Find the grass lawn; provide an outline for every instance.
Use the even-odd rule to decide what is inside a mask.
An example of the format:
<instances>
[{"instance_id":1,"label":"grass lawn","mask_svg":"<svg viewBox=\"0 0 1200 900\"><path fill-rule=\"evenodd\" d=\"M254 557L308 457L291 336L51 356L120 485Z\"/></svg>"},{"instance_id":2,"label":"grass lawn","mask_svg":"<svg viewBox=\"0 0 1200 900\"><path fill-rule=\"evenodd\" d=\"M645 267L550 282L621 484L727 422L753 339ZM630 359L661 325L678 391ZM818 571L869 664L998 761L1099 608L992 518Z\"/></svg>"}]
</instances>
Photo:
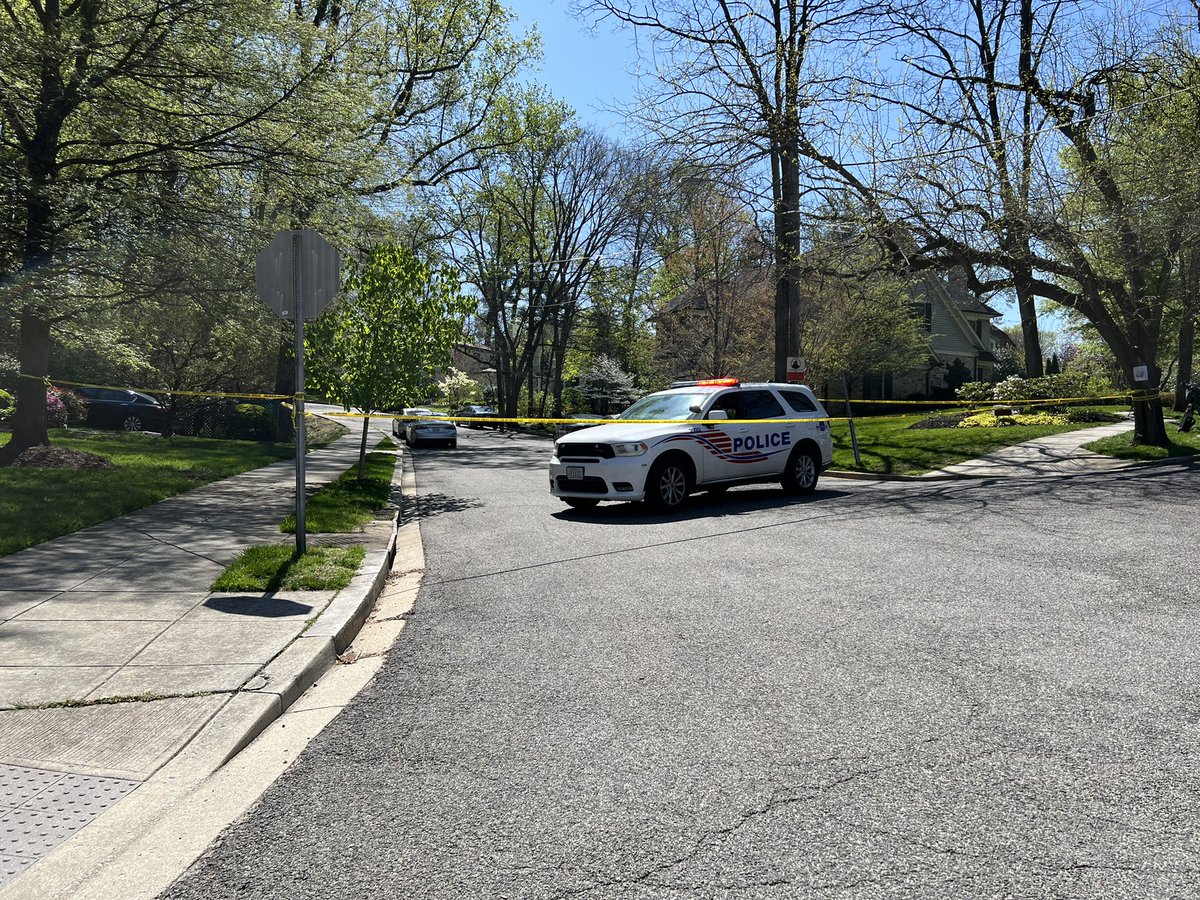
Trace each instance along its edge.
<instances>
[{"instance_id":1,"label":"grass lawn","mask_svg":"<svg viewBox=\"0 0 1200 900\"><path fill-rule=\"evenodd\" d=\"M318 490L305 501L306 530L310 533L350 533L360 530L362 526L374 519L374 511L386 507L391 496L393 474L397 458L393 453L367 453L363 481L357 479L357 462L334 481ZM287 533L295 533L296 520L294 514L289 516L280 524L280 531ZM378 446L395 446L389 439L385 438Z\"/></svg>"},{"instance_id":2,"label":"grass lawn","mask_svg":"<svg viewBox=\"0 0 1200 900\"><path fill-rule=\"evenodd\" d=\"M361 547L340 548L328 547L311 548L302 557L296 558L293 544L254 546L242 552L239 556L211 586L212 591L247 591L262 592L282 590L338 590L348 585L356 573L365 555L365 549Z\"/></svg>"},{"instance_id":3,"label":"grass lawn","mask_svg":"<svg viewBox=\"0 0 1200 900\"><path fill-rule=\"evenodd\" d=\"M833 469L893 474L921 474L980 456L1000 448L1045 436L1091 427L1098 423L1088 423L1053 426L1009 426L997 427L909 429L912 424L926 417L922 415L854 419L863 466L855 466L848 425L844 420L831 423L834 446Z\"/></svg>"},{"instance_id":4,"label":"grass lawn","mask_svg":"<svg viewBox=\"0 0 1200 900\"><path fill-rule=\"evenodd\" d=\"M117 467L112 470L84 470L13 467L0 468L0 557L55 537L105 521L198 486L294 456L291 444L176 437L165 439L155 435L89 431L78 429L52 429L49 436L53 445L103 456ZM12 435L0 433L0 445L6 444Z\"/></svg>"},{"instance_id":5,"label":"grass lawn","mask_svg":"<svg viewBox=\"0 0 1200 900\"><path fill-rule=\"evenodd\" d=\"M1136 446L1132 444L1132 433L1118 435L1088 444L1086 448L1095 452L1121 459L1142 460L1157 460L1175 457L1187 457L1200 455L1200 428L1195 428L1187 433L1179 433L1177 423L1168 421L1166 425L1167 436L1170 443L1170 447Z\"/></svg>"},{"instance_id":6,"label":"grass lawn","mask_svg":"<svg viewBox=\"0 0 1200 900\"><path fill-rule=\"evenodd\" d=\"M84 470L0 467L0 557L42 542L111 519L198 486L294 456L292 443L251 442L175 436L165 439L157 435L83 429L51 429L51 445L97 454L117 466L114 470ZM347 431L342 426L309 416L310 449L330 443ZM11 433L0 433L0 447L10 441Z\"/></svg>"}]
</instances>

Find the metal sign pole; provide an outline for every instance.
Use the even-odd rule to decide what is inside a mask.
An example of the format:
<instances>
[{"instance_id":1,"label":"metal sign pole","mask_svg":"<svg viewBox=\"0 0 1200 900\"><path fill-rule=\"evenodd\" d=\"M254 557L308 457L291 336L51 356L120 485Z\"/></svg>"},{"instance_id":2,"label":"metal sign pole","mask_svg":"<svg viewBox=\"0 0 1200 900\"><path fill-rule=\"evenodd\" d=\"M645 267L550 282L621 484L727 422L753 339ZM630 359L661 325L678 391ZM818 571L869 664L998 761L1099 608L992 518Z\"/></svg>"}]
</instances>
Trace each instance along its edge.
<instances>
[{"instance_id":1,"label":"metal sign pole","mask_svg":"<svg viewBox=\"0 0 1200 900\"><path fill-rule=\"evenodd\" d=\"M859 447L857 440L848 384L848 380L843 377L843 388L848 421L856 468L862 468Z\"/></svg>"},{"instance_id":2,"label":"metal sign pole","mask_svg":"<svg viewBox=\"0 0 1200 900\"><path fill-rule=\"evenodd\" d=\"M305 471L306 436L304 410L304 299L302 278L301 251L302 236L296 232L292 237L293 271L293 286L292 307L295 324L296 395L295 400L296 426L296 514L296 555L301 555L306 552Z\"/></svg>"},{"instance_id":3,"label":"metal sign pole","mask_svg":"<svg viewBox=\"0 0 1200 900\"><path fill-rule=\"evenodd\" d=\"M341 259L337 250L315 231L302 229L279 231L256 258L256 286L259 297L275 314L294 323L295 335L296 495L296 551L298 555L307 551L305 497L306 440L304 386L304 322L307 315L317 316L332 302L339 291Z\"/></svg>"}]
</instances>

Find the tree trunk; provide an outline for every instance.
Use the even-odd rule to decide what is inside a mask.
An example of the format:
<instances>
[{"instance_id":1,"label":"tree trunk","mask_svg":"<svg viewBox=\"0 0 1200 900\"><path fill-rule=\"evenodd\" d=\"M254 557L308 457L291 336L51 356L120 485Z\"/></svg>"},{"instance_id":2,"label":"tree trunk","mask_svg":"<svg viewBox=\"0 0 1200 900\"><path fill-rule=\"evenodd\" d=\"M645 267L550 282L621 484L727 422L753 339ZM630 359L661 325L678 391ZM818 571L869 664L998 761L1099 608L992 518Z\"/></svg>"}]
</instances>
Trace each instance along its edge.
<instances>
[{"instance_id":1,"label":"tree trunk","mask_svg":"<svg viewBox=\"0 0 1200 900\"><path fill-rule=\"evenodd\" d=\"M1134 386L1141 396L1134 404L1134 433L1132 442L1136 445L1167 447L1169 443L1166 433L1159 387L1162 373L1156 364L1139 361L1132 362L1121 360L1125 376L1129 384ZM1149 379L1144 385L1133 380L1133 366L1147 364Z\"/></svg>"},{"instance_id":2,"label":"tree trunk","mask_svg":"<svg viewBox=\"0 0 1200 900\"><path fill-rule=\"evenodd\" d=\"M360 447L360 455L358 465L358 473L357 477L360 482L364 479L365 467L365 459L368 439L369 415L364 415ZM363 412L370 413L369 409Z\"/></svg>"},{"instance_id":3,"label":"tree trunk","mask_svg":"<svg viewBox=\"0 0 1200 900\"><path fill-rule=\"evenodd\" d=\"M16 409L13 419L13 434L8 444L0 450L0 466L9 465L24 449L49 443L46 418L47 393L44 379L48 373L48 358L50 342L50 321L27 306L22 311L20 319L19 360L21 374L16 387Z\"/></svg>"},{"instance_id":4,"label":"tree trunk","mask_svg":"<svg viewBox=\"0 0 1200 900\"><path fill-rule=\"evenodd\" d=\"M775 344L773 379L779 383L787 380L787 358L798 353L799 339L799 293L795 270L799 256L799 217L800 171L797 163L799 152L795 141L790 141L786 147L773 147L774 167L778 174L774 186L774 199L776 287L775 294Z\"/></svg>"},{"instance_id":5,"label":"tree trunk","mask_svg":"<svg viewBox=\"0 0 1200 900\"><path fill-rule=\"evenodd\" d=\"M1181 325L1179 341L1178 373L1177 374L1175 408L1181 410L1186 406L1187 385L1191 382L1193 373L1192 362L1194 351L1195 313L1190 311Z\"/></svg>"},{"instance_id":6,"label":"tree trunk","mask_svg":"<svg viewBox=\"0 0 1200 900\"><path fill-rule=\"evenodd\" d=\"M1044 369L1036 309L1036 298L1030 289L1030 276L1026 273L1021 273L1014 278L1021 323L1026 375L1031 378L1040 378L1044 376Z\"/></svg>"}]
</instances>

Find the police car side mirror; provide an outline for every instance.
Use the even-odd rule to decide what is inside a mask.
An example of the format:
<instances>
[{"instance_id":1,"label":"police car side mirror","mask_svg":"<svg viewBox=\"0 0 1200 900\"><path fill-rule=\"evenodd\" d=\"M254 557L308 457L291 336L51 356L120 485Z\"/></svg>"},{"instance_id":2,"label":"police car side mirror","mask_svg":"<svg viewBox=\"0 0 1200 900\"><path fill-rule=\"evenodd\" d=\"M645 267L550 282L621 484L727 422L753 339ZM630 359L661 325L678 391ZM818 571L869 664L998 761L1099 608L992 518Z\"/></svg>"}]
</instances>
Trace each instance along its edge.
<instances>
[{"instance_id":1,"label":"police car side mirror","mask_svg":"<svg viewBox=\"0 0 1200 900\"><path fill-rule=\"evenodd\" d=\"M726 411L727 410L714 408L705 415L706 420L727 420L729 417ZM699 412L698 408L696 411Z\"/></svg>"}]
</instances>

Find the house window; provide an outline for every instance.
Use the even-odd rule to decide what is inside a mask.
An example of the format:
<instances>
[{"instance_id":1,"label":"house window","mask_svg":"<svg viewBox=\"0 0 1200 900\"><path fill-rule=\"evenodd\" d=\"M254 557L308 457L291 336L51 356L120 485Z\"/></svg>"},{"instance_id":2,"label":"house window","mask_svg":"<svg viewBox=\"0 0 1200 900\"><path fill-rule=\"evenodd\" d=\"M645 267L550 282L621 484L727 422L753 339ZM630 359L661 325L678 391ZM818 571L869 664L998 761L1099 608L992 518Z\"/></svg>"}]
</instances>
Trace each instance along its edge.
<instances>
[{"instance_id":1,"label":"house window","mask_svg":"<svg viewBox=\"0 0 1200 900\"><path fill-rule=\"evenodd\" d=\"M933 310L931 301L924 301L921 305L921 310L925 332L929 335L932 331L932 324Z\"/></svg>"},{"instance_id":2,"label":"house window","mask_svg":"<svg viewBox=\"0 0 1200 900\"><path fill-rule=\"evenodd\" d=\"M983 331L984 321L978 319L973 322L974 330L978 338L982 341L983 335Z\"/></svg>"}]
</instances>

